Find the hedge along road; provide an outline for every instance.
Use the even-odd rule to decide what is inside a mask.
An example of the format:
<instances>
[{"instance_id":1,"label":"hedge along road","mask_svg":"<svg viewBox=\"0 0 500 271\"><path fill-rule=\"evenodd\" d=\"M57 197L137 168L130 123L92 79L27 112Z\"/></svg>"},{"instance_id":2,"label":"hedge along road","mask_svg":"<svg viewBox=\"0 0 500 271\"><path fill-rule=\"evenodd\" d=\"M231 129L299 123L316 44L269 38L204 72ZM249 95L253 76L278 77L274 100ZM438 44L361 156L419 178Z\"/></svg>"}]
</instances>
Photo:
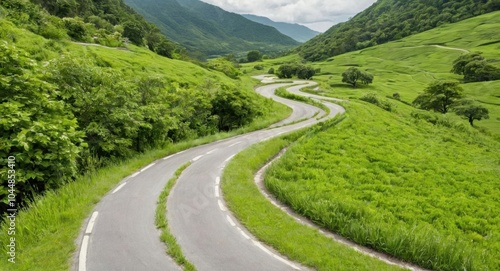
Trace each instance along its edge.
<instances>
[{"instance_id":1,"label":"hedge along road","mask_svg":"<svg viewBox=\"0 0 500 271\"><path fill-rule=\"evenodd\" d=\"M193 164L184 171L170 195L167 202L169 226L186 256L199 271L248 270L306 270L302 266L290 262L259 242L244 229L226 209L220 190L220 176L225 165L234 155L253 144L318 123L346 111L341 106L327 103L331 111L328 116L319 120L313 117L316 113L325 114L322 110L309 105L281 98L274 95L274 89L292 84L282 84L265 85L255 90L260 94L290 106L294 112L291 116L279 125L290 123L303 119L307 120L291 125L254 132L190 149L154 162L125 179L112 191L98 203L91 217L85 222L78 240L80 247L74 261L73 269L82 271L121 270L181 270L167 254L159 238L159 232L155 226L155 211L158 198L162 190L177 168L189 161ZM303 82L302 87L315 85L311 82Z\"/></svg>"}]
</instances>

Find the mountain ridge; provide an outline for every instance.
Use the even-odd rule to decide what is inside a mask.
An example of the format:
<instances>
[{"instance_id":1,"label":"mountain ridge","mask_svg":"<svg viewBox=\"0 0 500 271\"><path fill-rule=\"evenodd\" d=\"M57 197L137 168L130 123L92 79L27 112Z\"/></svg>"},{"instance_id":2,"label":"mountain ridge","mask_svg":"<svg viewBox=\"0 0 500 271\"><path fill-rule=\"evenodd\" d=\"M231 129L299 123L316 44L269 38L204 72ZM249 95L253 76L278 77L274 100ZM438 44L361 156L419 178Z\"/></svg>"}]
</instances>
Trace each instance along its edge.
<instances>
[{"instance_id":1,"label":"mountain ridge","mask_svg":"<svg viewBox=\"0 0 500 271\"><path fill-rule=\"evenodd\" d=\"M250 20L266 25L271 26L275 28L282 33L294 39L299 42L305 42L320 34L320 32L311 29L305 26L299 24L295 24L283 22L277 22L270 19L266 17L249 14L242 14L242 16Z\"/></svg>"},{"instance_id":2,"label":"mountain ridge","mask_svg":"<svg viewBox=\"0 0 500 271\"><path fill-rule=\"evenodd\" d=\"M396 40L432 29L442 24L452 23L494 11L500 10L500 0L475 1L463 0L450 1L440 0L436 1L420 0L413 1L391 0L379 0L371 6L358 14L348 21L334 26L322 34L317 36L294 50L307 60L316 61L337 55L374 46Z\"/></svg>"},{"instance_id":3,"label":"mountain ridge","mask_svg":"<svg viewBox=\"0 0 500 271\"><path fill-rule=\"evenodd\" d=\"M125 0L126 3L150 21L155 23L160 30L170 39L181 44L193 52L199 52L203 57L246 52L252 50L259 50L266 53L273 52L280 52L291 49L299 44L298 42L275 29L249 20L240 15L226 11L218 7L196 0L177 1L173 0Z\"/></svg>"}]
</instances>

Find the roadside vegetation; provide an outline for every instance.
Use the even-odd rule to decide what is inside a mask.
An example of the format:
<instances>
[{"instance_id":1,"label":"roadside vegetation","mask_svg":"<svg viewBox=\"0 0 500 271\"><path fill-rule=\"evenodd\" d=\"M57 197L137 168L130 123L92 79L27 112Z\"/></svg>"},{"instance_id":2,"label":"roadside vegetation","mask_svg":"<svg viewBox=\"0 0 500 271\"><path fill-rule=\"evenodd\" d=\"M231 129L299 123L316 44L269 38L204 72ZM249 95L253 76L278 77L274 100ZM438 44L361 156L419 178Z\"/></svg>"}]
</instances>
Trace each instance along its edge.
<instances>
[{"instance_id":1,"label":"roadside vegetation","mask_svg":"<svg viewBox=\"0 0 500 271\"><path fill-rule=\"evenodd\" d=\"M262 195L253 181L254 175L264 164L275 156L284 148L297 141L301 142L311 137L319 131L330 129L343 120L341 116L324 124L255 145L240 153L231 160L225 170L222 179L222 190L229 209L233 212L240 222L254 235L260 240L273 247L288 258L320 271L335 270L343 271L360 270L404 270L398 267L389 265L377 259L362 254L347 246L334 241L315 230L299 223L293 218L272 204Z\"/></svg>"}]
</instances>

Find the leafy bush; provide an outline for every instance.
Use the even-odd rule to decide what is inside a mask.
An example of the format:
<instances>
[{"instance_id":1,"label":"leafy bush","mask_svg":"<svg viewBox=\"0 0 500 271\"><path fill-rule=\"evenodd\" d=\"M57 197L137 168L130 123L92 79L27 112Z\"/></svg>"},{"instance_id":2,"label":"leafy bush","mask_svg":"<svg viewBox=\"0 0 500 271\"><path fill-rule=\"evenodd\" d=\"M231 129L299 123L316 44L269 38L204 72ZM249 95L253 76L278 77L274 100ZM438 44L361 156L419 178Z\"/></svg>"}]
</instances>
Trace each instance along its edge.
<instances>
[{"instance_id":1,"label":"leafy bush","mask_svg":"<svg viewBox=\"0 0 500 271\"><path fill-rule=\"evenodd\" d=\"M369 93L360 98L360 100L368 102L377 106L387 111L392 112L393 110L394 105L388 101L384 99L379 99L377 95L373 93Z\"/></svg>"},{"instance_id":2,"label":"leafy bush","mask_svg":"<svg viewBox=\"0 0 500 271\"><path fill-rule=\"evenodd\" d=\"M0 161L3 165L7 165L7 158L11 156L15 157L16 165L15 170L22 169L23 174L17 174L16 184L17 202L21 203L39 193L51 188L55 188L72 179L77 171L77 159L80 153L84 149L83 138L84 134L78 129L77 121L70 111L66 110L65 105L60 99L56 86L43 80L37 67L25 52L4 42L0 42L0 73L3 77L0 81L0 132ZM0 196L6 200L8 175L7 167L0 167ZM7 202L3 201L0 205L0 213L5 211Z\"/></svg>"}]
</instances>

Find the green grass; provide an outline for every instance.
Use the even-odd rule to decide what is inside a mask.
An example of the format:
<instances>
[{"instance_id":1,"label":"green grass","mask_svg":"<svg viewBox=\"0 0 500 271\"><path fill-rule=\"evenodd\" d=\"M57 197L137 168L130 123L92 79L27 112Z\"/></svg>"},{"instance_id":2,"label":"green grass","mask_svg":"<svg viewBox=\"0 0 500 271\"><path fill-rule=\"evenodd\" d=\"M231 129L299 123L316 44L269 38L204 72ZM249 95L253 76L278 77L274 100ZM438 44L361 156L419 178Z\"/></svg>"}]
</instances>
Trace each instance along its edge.
<instances>
[{"instance_id":1,"label":"green grass","mask_svg":"<svg viewBox=\"0 0 500 271\"><path fill-rule=\"evenodd\" d=\"M291 147L281 159L268 169L265 180L267 186L280 200L311 220L358 243L435 270L500 270L500 219L495 211L500 209L500 152L500 143L461 122L455 123L453 119L442 118L443 125L434 125L410 116L415 109L400 103L396 112L389 112L367 103L352 101L345 106L349 115L345 121Z\"/></svg>"},{"instance_id":2,"label":"green grass","mask_svg":"<svg viewBox=\"0 0 500 271\"><path fill-rule=\"evenodd\" d=\"M282 254L293 260L318 270L350 270L403 270L397 267L386 264L371 257L361 254L350 248L334 241L311 228L298 223L291 217L270 203L260 192L253 181L254 173L282 149L298 139L304 140L326 127L332 126L341 121L343 116L315 129L306 129L310 132L303 131L255 145L237 155L228 165L223 173L222 189L229 208L244 225L260 240L275 248Z\"/></svg>"},{"instance_id":3,"label":"green grass","mask_svg":"<svg viewBox=\"0 0 500 271\"><path fill-rule=\"evenodd\" d=\"M178 179L184 170L191 165L190 161L182 166L176 171L174 175L168 182L161 194L158 201L158 205L156 211L156 217L155 222L158 229L160 229L161 233L160 237L161 241L165 243L167 247L166 251L176 262L178 264L186 271L197 271L193 264L188 261L183 254L182 250L175 237L171 233L168 225L167 216L167 199L170 193Z\"/></svg>"},{"instance_id":4,"label":"green grass","mask_svg":"<svg viewBox=\"0 0 500 271\"><path fill-rule=\"evenodd\" d=\"M289 99L306 103L310 105L315 106L321 109L325 112L325 115L329 115L331 111L328 107L321 103L317 101L307 97L294 94L289 92L284 88L283 87L275 90L275 95L276 95L283 98Z\"/></svg>"}]
</instances>

